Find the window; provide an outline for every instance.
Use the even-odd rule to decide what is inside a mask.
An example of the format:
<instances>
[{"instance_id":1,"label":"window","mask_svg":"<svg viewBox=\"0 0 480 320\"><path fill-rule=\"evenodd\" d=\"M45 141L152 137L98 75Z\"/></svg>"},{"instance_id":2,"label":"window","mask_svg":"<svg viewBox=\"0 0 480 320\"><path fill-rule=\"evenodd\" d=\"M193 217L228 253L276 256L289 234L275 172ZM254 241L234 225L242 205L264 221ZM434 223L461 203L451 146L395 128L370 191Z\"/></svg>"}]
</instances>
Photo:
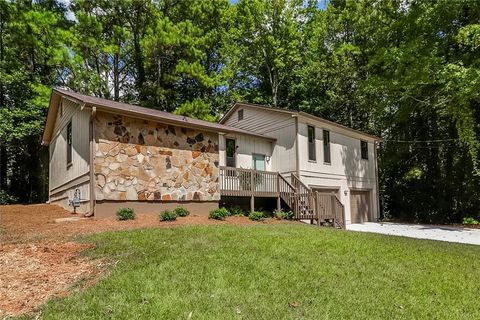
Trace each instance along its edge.
<instances>
[{"instance_id":1,"label":"window","mask_svg":"<svg viewBox=\"0 0 480 320\"><path fill-rule=\"evenodd\" d=\"M244 110L242 109L238 111L238 121L239 121L243 120L244 116Z\"/></svg>"},{"instance_id":2,"label":"window","mask_svg":"<svg viewBox=\"0 0 480 320\"><path fill-rule=\"evenodd\" d=\"M227 167L236 167L235 155L236 149L236 144L234 139L226 139L226 163Z\"/></svg>"},{"instance_id":3,"label":"window","mask_svg":"<svg viewBox=\"0 0 480 320\"><path fill-rule=\"evenodd\" d=\"M316 152L315 145L316 141L315 136L315 128L312 126L308 126L308 159L311 161L316 161Z\"/></svg>"},{"instance_id":4,"label":"window","mask_svg":"<svg viewBox=\"0 0 480 320\"><path fill-rule=\"evenodd\" d=\"M73 147L72 134L72 124L70 121L67 126L67 166L71 164L72 164L72 151Z\"/></svg>"},{"instance_id":5,"label":"window","mask_svg":"<svg viewBox=\"0 0 480 320\"><path fill-rule=\"evenodd\" d=\"M331 159L330 142L330 132L326 130L323 130L323 137L324 155L324 162L327 163L331 163Z\"/></svg>"},{"instance_id":6,"label":"window","mask_svg":"<svg viewBox=\"0 0 480 320\"><path fill-rule=\"evenodd\" d=\"M259 154L253 154L252 157L253 165L253 169L256 170L265 171L265 155Z\"/></svg>"},{"instance_id":7,"label":"window","mask_svg":"<svg viewBox=\"0 0 480 320\"><path fill-rule=\"evenodd\" d=\"M361 159L368 160L368 143L365 141L360 141L361 143Z\"/></svg>"}]
</instances>

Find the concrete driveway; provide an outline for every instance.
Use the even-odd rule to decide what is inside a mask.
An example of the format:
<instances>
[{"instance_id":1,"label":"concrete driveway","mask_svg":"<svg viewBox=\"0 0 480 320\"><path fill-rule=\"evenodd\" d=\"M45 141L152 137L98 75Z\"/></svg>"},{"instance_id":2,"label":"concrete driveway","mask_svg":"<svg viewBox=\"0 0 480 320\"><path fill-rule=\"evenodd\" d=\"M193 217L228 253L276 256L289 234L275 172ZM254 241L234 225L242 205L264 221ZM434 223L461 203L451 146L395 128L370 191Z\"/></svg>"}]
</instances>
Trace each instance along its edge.
<instances>
[{"instance_id":1,"label":"concrete driveway","mask_svg":"<svg viewBox=\"0 0 480 320\"><path fill-rule=\"evenodd\" d=\"M409 237L414 238L434 240L451 242L469 244L480 245L480 229L472 229L443 226L421 225L408 224L390 223L381 223L367 222L369 223L347 225L347 230L376 233L389 235Z\"/></svg>"}]
</instances>

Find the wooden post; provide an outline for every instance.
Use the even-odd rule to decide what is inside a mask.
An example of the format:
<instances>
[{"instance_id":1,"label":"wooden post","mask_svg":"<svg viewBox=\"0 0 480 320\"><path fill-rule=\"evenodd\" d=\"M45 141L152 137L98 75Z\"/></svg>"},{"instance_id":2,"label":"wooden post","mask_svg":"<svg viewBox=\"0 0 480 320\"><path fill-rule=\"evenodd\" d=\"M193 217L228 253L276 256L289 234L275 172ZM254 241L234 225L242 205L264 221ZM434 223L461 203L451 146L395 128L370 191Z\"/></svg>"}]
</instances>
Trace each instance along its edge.
<instances>
[{"instance_id":1,"label":"wooden post","mask_svg":"<svg viewBox=\"0 0 480 320\"><path fill-rule=\"evenodd\" d=\"M320 226L321 226L320 213L321 210L320 209L319 202L320 204L319 193L317 192L313 193L315 194L314 200L315 204L314 204L315 206L317 218L317 225Z\"/></svg>"},{"instance_id":2,"label":"wooden post","mask_svg":"<svg viewBox=\"0 0 480 320\"><path fill-rule=\"evenodd\" d=\"M250 171L250 180L251 202L250 204L251 210L252 213L255 209L254 208L254 188L255 190L254 183L254 173L253 169L251 170Z\"/></svg>"},{"instance_id":3,"label":"wooden post","mask_svg":"<svg viewBox=\"0 0 480 320\"><path fill-rule=\"evenodd\" d=\"M277 210L280 211L281 209L281 199L279 195L277 198Z\"/></svg>"}]
</instances>

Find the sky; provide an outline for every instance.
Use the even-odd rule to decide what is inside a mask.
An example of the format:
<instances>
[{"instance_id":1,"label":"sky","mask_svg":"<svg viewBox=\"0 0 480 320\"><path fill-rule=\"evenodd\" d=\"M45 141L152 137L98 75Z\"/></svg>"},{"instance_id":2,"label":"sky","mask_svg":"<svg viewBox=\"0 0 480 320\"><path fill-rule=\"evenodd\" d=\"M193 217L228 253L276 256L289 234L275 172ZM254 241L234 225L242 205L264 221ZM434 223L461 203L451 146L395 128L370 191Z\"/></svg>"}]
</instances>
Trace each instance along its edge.
<instances>
[{"instance_id":1,"label":"sky","mask_svg":"<svg viewBox=\"0 0 480 320\"><path fill-rule=\"evenodd\" d=\"M326 9L327 5L330 0L317 0L317 5L319 9L324 10ZM70 11L68 11L66 15L66 18L73 21L74 20L76 20L74 14ZM59 0L59 2L64 3L68 7L71 1L72 0ZM231 4L235 4L240 0L229 0Z\"/></svg>"}]
</instances>

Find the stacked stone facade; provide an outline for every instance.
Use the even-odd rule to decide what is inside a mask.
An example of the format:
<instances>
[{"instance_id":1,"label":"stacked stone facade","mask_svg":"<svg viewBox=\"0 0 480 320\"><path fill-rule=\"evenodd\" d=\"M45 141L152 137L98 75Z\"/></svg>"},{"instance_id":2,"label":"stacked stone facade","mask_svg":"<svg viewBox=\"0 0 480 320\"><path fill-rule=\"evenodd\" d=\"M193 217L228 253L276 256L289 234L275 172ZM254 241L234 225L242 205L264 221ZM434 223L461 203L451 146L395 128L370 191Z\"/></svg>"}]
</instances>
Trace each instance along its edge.
<instances>
[{"instance_id":1,"label":"stacked stone facade","mask_svg":"<svg viewBox=\"0 0 480 320\"><path fill-rule=\"evenodd\" d=\"M205 132L197 129L176 126L111 114L98 113L96 118L95 149L94 165L96 184L95 196L97 200L172 201L216 201L220 200L219 181L219 168L218 134Z\"/></svg>"}]
</instances>

